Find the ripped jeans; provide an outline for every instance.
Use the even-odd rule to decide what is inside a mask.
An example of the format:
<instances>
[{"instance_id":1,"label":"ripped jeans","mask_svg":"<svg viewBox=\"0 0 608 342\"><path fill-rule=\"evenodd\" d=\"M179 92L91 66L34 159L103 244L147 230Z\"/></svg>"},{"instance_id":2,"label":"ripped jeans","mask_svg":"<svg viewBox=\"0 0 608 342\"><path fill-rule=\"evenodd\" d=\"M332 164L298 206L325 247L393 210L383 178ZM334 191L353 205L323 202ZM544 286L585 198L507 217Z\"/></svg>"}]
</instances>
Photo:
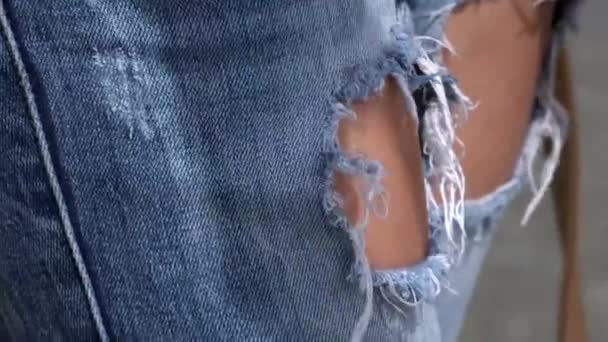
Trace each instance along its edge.
<instances>
[{"instance_id":1,"label":"ripped jeans","mask_svg":"<svg viewBox=\"0 0 608 342\"><path fill-rule=\"evenodd\" d=\"M452 147L457 140L454 129L472 105L440 60L445 19L460 2L453 0L318 0L182 1L134 0L30 1L4 0L0 2L1 41L0 52L0 336L13 341L243 341L456 341L483 257L489 247L495 221L519 188L530 182L534 191L527 218L548 186L567 130L566 114L552 96L554 60L573 1L559 3L553 40L546 58L526 142L512 179L493 193L476 200L464 200L464 175ZM381 90L387 75L396 78L412 113L419 113L427 189L438 186L440 199L427 190L430 248L428 257L417 266L373 272L364 255L363 229L349 227L332 184L335 171L365 176L369 199L381 195L381 165L341 151L336 135L338 121L352 114L351 104ZM543 168L537 185L530 166L537 157L543 159ZM540 151L543 139L551 139L553 152L545 159ZM427 97L412 96L422 89Z\"/></svg>"}]
</instances>

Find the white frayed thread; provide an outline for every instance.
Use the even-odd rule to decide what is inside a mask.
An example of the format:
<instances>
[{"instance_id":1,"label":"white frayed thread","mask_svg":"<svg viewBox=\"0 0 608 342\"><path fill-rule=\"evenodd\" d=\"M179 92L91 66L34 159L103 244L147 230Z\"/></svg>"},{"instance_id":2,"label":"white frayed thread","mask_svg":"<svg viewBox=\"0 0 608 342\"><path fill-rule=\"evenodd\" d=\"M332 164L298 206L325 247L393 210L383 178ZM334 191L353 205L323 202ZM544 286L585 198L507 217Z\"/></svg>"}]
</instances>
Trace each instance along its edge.
<instances>
[{"instance_id":1,"label":"white frayed thread","mask_svg":"<svg viewBox=\"0 0 608 342\"><path fill-rule=\"evenodd\" d=\"M459 5L457 0L452 3L449 3L432 11L429 11L415 15L415 17L428 17L432 18L431 21L436 20L440 18L444 18L450 13ZM420 36L414 39L432 41L437 44L437 47L444 48L450 52L451 54L456 55L455 48L448 39L446 35L444 34L441 39L433 37L425 36ZM432 52L435 53L439 51L439 49Z\"/></svg>"},{"instance_id":2,"label":"white frayed thread","mask_svg":"<svg viewBox=\"0 0 608 342\"><path fill-rule=\"evenodd\" d=\"M432 61L428 56L423 56L416 61L422 72L433 77L430 83L436 98L426 105L426 110L423 116L423 151L428 157L429 167L431 174L425 180L425 184L428 204L432 210L443 210L443 215L446 234L450 242L456 245L459 254L462 253L466 239L466 233L464 227L464 204L465 180L462 168L454 150L454 145L457 141L455 129L456 128L455 117L452 112L440 74L442 70L440 66ZM461 231L459 244L455 242L455 228ZM441 202L436 199L434 190L438 191Z\"/></svg>"},{"instance_id":3,"label":"white frayed thread","mask_svg":"<svg viewBox=\"0 0 608 342\"><path fill-rule=\"evenodd\" d=\"M540 5L544 3L551 2L555 2L558 0L535 0L533 4L534 7L535 5L535 7Z\"/></svg>"},{"instance_id":4,"label":"white frayed thread","mask_svg":"<svg viewBox=\"0 0 608 342\"><path fill-rule=\"evenodd\" d=\"M417 36L419 37L414 37L414 40L423 41L429 41L434 43L438 46L445 49L453 55L457 55L454 47L444 35L443 40L429 36Z\"/></svg>"},{"instance_id":5,"label":"white frayed thread","mask_svg":"<svg viewBox=\"0 0 608 342\"><path fill-rule=\"evenodd\" d=\"M521 221L521 225L526 225L532 214L538 206L551 183L556 169L559 163L562 148L564 144L565 128L568 118L566 110L555 97L556 67L558 52L561 46L561 37L555 34L552 40L545 71L546 79L542 80L539 88L538 99L540 105L543 110L541 121L535 128L536 132L531 132L539 138L534 140L529 149L529 154L527 168L527 174L533 196L528 205ZM542 154L545 140L551 141L551 150L549 155L545 156L542 161L542 168L539 182L535 180L533 167L535 160Z\"/></svg>"},{"instance_id":6,"label":"white frayed thread","mask_svg":"<svg viewBox=\"0 0 608 342\"><path fill-rule=\"evenodd\" d=\"M537 208L550 185L555 171L559 163L560 153L563 144L563 140L560 132L560 128L555 117L555 111L549 107L546 111L538 128L538 134L543 138L551 140L551 151L549 156L545 157L540 175L540 181L538 187L534 175L533 166L534 162L542 150L544 139L537 139L533 146L528 164L528 177L533 194L534 194L525 211L521 224L526 225L535 209Z\"/></svg>"}]
</instances>

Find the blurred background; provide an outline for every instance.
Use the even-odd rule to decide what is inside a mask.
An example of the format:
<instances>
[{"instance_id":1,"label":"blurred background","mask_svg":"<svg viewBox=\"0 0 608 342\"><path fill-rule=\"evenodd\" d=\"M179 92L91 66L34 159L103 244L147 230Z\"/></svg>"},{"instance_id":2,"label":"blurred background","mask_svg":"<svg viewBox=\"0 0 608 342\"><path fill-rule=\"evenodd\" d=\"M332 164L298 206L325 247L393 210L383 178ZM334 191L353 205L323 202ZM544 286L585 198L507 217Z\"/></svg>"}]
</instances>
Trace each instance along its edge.
<instances>
[{"instance_id":1,"label":"blurred background","mask_svg":"<svg viewBox=\"0 0 608 342\"><path fill-rule=\"evenodd\" d=\"M460 340L464 342L498 342L557 341L557 320L561 264L561 255L551 196L546 196L543 204L536 212L526 228L522 228L519 224L530 194L524 192L510 208L502 220L479 281ZM608 114L608 0L591 0L582 7L579 20L579 32L568 36L567 43L572 58L581 134L581 213L579 229L580 263L583 279L583 298L585 304L589 341L594 342L608 341Z\"/></svg>"}]
</instances>

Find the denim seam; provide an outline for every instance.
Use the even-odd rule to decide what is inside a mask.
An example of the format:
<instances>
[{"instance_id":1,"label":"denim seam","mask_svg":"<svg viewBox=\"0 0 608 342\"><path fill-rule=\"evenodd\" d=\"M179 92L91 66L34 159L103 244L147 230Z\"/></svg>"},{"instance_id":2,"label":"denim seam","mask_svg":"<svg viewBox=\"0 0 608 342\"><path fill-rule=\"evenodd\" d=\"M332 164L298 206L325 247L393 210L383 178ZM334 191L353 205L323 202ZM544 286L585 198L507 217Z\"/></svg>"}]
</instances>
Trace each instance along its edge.
<instances>
[{"instance_id":1,"label":"denim seam","mask_svg":"<svg viewBox=\"0 0 608 342\"><path fill-rule=\"evenodd\" d=\"M35 99L34 94L27 70L11 25L7 13L4 2L0 0L0 28L4 33L7 43L9 52L13 59L20 81L21 86L26 100L27 109L30 114L35 132L36 138L43 162L54 197L57 204L64 231L84 289L97 331L102 342L110 341L105 326L102 320L101 314L92 283L82 256L68 212L68 210L52 161L48 143L47 143L38 108Z\"/></svg>"}]
</instances>

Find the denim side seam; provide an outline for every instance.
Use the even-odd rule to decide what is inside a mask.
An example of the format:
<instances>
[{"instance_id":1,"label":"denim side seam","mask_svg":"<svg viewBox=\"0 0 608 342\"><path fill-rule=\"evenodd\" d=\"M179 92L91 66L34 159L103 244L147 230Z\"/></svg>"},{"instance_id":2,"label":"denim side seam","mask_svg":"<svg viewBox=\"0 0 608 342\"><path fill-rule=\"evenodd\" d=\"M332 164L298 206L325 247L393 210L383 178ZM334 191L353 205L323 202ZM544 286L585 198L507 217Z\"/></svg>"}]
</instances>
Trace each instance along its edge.
<instances>
[{"instance_id":1,"label":"denim side seam","mask_svg":"<svg viewBox=\"0 0 608 342\"><path fill-rule=\"evenodd\" d=\"M46 139L34 93L23 58L19 49L19 45L16 38L7 13L4 2L0 1L0 28L4 35L7 42L9 52L12 57L20 82L31 118L42 158L53 194L57 203L60 217L69 246L84 288L93 319L99 335L100 340L104 342L110 341L105 326L102 320L100 310L84 260L78 244L61 188L54 167L50 153L49 146Z\"/></svg>"}]
</instances>

